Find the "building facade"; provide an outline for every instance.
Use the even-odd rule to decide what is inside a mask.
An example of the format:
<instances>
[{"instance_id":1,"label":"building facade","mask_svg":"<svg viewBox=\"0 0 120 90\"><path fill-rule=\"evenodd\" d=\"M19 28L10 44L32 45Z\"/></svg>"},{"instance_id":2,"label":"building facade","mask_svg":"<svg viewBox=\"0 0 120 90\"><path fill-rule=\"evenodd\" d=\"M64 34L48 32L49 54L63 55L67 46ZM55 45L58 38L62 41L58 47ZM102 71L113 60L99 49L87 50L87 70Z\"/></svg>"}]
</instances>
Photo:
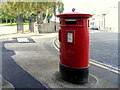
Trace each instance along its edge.
<instances>
[{"instance_id":1,"label":"building facade","mask_svg":"<svg viewBox=\"0 0 120 90\"><path fill-rule=\"evenodd\" d=\"M100 30L104 30L114 32L118 32L118 7L110 7L112 8L108 8L110 9L102 13L100 13L96 15L96 14L92 17L90 21L90 25L92 25L97 26Z\"/></svg>"}]
</instances>

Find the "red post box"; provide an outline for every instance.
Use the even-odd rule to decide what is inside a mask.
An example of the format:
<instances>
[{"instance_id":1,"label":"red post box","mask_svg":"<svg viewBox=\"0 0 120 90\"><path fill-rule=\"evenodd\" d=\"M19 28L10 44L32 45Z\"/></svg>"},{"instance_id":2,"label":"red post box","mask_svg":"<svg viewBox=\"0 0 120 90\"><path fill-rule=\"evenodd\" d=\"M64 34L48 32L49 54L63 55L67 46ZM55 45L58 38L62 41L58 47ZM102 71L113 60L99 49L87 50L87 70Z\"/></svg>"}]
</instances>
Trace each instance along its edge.
<instances>
[{"instance_id":1,"label":"red post box","mask_svg":"<svg viewBox=\"0 0 120 90\"><path fill-rule=\"evenodd\" d=\"M90 14L81 14L73 11L75 10L74 8L72 13L68 13L56 15L60 18L60 28L59 33L60 51L60 75L63 80L73 83L79 84L83 84L88 82L89 68L89 17L93 16Z\"/></svg>"}]
</instances>

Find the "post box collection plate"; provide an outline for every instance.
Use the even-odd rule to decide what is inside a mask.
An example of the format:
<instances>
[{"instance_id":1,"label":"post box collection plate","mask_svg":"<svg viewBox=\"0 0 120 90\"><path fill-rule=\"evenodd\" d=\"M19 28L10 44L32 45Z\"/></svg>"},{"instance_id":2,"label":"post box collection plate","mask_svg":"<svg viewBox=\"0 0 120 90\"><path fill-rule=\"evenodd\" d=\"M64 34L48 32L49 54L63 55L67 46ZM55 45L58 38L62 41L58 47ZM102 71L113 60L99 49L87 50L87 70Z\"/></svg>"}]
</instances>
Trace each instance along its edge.
<instances>
[{"instance_id":1,"label":"post box collection plate","mask_svg":"<svg viewBox=\"0 0 120 90\"><path fill-rule=\"evenodd\" d=\"M73 41L73 33L69 32L67 34L67 41L68 43L72 43Z\"/></svg>"}]
</instances>

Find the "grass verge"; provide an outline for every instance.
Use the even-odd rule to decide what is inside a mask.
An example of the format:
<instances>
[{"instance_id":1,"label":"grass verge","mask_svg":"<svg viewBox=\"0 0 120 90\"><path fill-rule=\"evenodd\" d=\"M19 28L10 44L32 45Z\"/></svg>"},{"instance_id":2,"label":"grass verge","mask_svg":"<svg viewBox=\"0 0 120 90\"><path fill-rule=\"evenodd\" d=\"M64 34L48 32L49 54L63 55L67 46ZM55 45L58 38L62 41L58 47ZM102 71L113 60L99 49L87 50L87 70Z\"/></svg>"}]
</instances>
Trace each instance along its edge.
<instances>
[{"instance_id":1,"label":"grass verge","mask_svg":"<svg viewBox=\"0 0 120 90\"><path fill-rule=\"evenodd\" d=\"M7 23L0 23L1 24L3 24L7 26L17 26L17 24L15 23L11 23L13 24L9 23L5 24ZM23 25L28 25L30 23L23 23Z\"/></svg>"}]
</instances>

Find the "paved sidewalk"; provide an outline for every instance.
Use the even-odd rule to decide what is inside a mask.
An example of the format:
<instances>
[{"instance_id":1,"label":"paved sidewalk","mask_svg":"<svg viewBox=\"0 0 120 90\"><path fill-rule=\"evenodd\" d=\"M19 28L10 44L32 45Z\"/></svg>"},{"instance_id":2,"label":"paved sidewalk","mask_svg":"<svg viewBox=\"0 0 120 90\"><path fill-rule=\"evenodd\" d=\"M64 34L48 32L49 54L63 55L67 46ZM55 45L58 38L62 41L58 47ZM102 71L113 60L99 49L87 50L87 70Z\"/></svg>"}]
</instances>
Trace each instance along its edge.
<instances>
[{"instance_id":1,"label":"paved sidewalk","mask_svg":"<svg viewBox=\"0 0 120 90\"><path fill-rule=\"evenodd\" d=\"M0 76L0 90L5 89L15 90L14 89L14 88L12 84L11 84Z\"/></svg>"},{"instance_id":2,"label":"paved sidewalk","mask_svg":"<svg viewBox=\"0 0 120 90\"><path fill-rule=\"evenodd\" d=\"M117 85L114 84L110 82L110 81L98 76L98 74L106 75L110 73L111 77L113 76L114 78L114 73L108 71L98 67L90 64L90 74L93 76L90 76L90 83L91 81L93 82L85 85L77 85L69 83L64 81L59 78L59 72L58 74L59 68L59 53L52 44L57 42L53 42L53 40L57 37L57 33L49 33L47 34L31 35L27 35L26 38L30 37L33 39L34 43L22 43L16 42L18 43L14 43L8 42L10 43L5 44L5 48L8 50L10 50L14 51L15 55L11 57L13 58L12 59L26 71L30 74L35 78L41 82L46 86L49 88L117 88ZM58 46L59 44L59 42L57 41Z\"/></svg>"},{"instance_id":3,"label":"paved sidewalk","mask_svg":"<svg viewBox=\"0 0 120 90\"><path fill-rule=\"evenodd\" d=\"M17 33L17 26L5 26L0 24L0 35L10 34L15 33Z\"/></svg>"}]
</instances>

